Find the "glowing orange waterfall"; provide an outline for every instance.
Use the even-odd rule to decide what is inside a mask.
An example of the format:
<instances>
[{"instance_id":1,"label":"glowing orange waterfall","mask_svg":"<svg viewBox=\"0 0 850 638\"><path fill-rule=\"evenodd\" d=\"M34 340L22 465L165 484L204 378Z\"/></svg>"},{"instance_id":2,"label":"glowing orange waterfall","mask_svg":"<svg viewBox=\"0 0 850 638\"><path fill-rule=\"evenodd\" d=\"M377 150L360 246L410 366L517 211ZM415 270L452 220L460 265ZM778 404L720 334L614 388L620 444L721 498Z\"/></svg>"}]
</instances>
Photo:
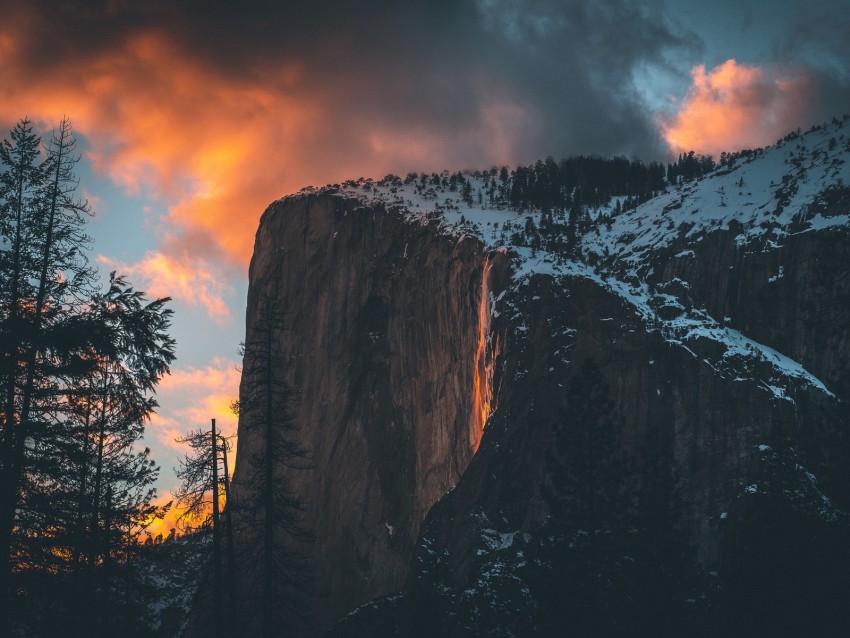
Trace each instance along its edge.
<instances>
[{"instance_id":1,"label":"glowing orange waterfall","mask_svg":"<svg viewBox=\"0 0 850 638\"><path fill-rule=\"evenodd\" d=\"M473 452L477 451L485 425L492 411L493 391L492 385L495 356L490 328L491 322L491 315L489 281L489 271L492 266L489 257L485 257L482 270L482 279L478 310L478 341L475 358L472 415L471 414L470 442Z\"/></svg>"}]
</instances>

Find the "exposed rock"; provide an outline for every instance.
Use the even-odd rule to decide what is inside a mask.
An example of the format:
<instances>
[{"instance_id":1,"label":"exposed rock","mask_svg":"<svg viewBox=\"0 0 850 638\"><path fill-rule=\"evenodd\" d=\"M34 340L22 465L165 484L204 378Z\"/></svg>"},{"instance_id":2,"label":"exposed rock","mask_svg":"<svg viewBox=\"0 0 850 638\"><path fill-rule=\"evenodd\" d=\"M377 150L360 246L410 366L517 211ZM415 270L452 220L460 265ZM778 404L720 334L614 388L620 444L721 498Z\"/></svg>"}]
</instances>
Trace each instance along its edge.
<instances>
[{"instance_id":1,"label":"exposed rock","mask_svg":"<svg viewBox=\"0 0 850 638\"><path fill-rule=\"evenodd\" d=\"M311 469L278 469L306 504L306 522L317 540L297 549L310 559L313 586L307 636L332 628L332 636L531 635L686 635L800 630L833 631L850 587L847 513L850 502L850 411L850 234L845 196L835 187L846 167L832 145L808 162L783 163L781 146L681 187L593 226L580 241L545 236L568 226L535 213L462 208L450 198L415 194L396 177L384 186L369 181L304 192L272 204L261 221L251 268L247 329L255 331L262 299L274 299L286 312L287 328L274 345L300 395L293 409L298 440L312 455ZM234 511L259 499L248 477L263 438L240 423ZM523 225L531 244L497 248L506 235L523 241ZM247 614L246 635L256 631L257 615ZM540 246L568 246L567 254ZM814 145L826 146L824 131Z\"/></svg>"},{"instance_id":2,"label":"exposed rock","mask_svg":"<svg viewBox=\"0 0 850 638\"><path fill-rule=\"evenodd\" d=\"M247 323L250 334L262 298L274 298L287 315L274 354L289 365L289 381L299 394L293 409L299 442L311 452L312 469L290 472L292 490L306 502L306 525L315 535L315 542L306 549L314 572L314 629L323 630L356 606L399 589L404 582L423 518L434 503L458 482L478 444L482 425L471 391L477 374L478 324L484 256L481 243L471 238L460 240L440 235L429 225L410 224L396 211L364 207L356 200L338 195L306 194L272 204L262 218L251 267ZM237 504L255 500L246 466L263 442L256 434L239 427L239 459L233 483Z\"/></svg>"}]
</instances>

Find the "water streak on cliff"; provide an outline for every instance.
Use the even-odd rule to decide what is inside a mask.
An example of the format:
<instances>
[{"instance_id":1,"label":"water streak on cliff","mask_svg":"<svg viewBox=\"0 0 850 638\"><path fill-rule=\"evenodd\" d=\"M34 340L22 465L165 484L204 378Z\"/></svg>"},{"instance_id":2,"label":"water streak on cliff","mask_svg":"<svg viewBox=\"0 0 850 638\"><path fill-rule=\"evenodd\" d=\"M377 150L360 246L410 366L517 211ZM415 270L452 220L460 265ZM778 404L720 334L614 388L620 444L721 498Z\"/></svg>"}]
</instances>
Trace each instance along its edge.
<instances>
[{"instance_id":1,"label":"water streak on cliff","mask_svg":"<svg viewBox=\"0 0 850 638\"><path fill-rule=\"evenodd\" d=\"M478 309L478 342L475 356L473 398L472 422L470 430L470 442L473 452L477 451L484 428L493 409L493 375L496 356L491 330L491 310L489 277L492 266L489 256L485 256L482 269L482 277Z\"/></svg>"}]
</instances>

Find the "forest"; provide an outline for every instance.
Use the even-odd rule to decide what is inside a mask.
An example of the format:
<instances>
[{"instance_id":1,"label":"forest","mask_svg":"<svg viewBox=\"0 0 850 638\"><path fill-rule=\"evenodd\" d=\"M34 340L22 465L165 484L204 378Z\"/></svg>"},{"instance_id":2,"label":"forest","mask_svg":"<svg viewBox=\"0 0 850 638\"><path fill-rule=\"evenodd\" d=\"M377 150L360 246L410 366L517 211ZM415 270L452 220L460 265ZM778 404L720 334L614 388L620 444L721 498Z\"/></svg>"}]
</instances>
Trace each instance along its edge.
<instances>
[{"instance_id":1,"label":"forest","mask_svg":"<svg viewBox=\"0 0 850 638\"><path fill-rule=\"evenodd\" d=\"M149 416L157 407L153 392L174 359L175 344L169 333L172 312L168 298L149 299L118 273L99 274L88 257L91 240L86 233L86 223L93 213L88 203L78 195L76 142L69 119L63 119L47 140L42 140L29 120L21 119L0 146L0 385L0 595L7 613L0 615L2 635L66 635L83 627L89 635L131 635L140 615L139 580L128 570L146 524L162 513L153 504L158 468L148 449L139 444Z\"/></svg>"},{"instance_id":2,"label":"forest","mask_svg":"<svg viewBox=\"0 0 850 638\"><path fill-rule=\"evenodd\" d=\"M154 392L175 359L175 342L169 333L173 311L168 297L150 299L117 272L99 273L89 257L92 243L85 226L94 213L80 191L75 168L80 159L70 120L64 118L44 141L31 121L20 119L0 145L0 505L0 608L0 636L116 635L129 636L175 635L185 628L194 596L215 604L209 616L215 634L235 628L236 611L224 614L223 595L232 606L235 581L232 508L228 506L232 441L212 428L191 429L178 441L187 451L175 473L180 482L167 505L159 505L154 485L161 471L143 440L146 425L158 406ZM251 479L263 495L258 507L240 512L244 533L258 532L250 559L267 565L260 581L240 577L243 586L257 590L258 610L266 627L276 620L279 594L296 604L303 584L299 556L290 554L276 532L282 526L300 541L309 541L309 532L298 528L300 502L267 471ZM272 312L265 333L248 337L241 348L259 362L245 372L258 380L232 408L263 434L262 467L271 468L278 459L298 459L308 465L307 454L285 438L292 428L287 408L293 393L283 380L279 362L265 361L262 354L279 328ZM153 539L148 527L172 507L178 508L179 533Z\"/></svg>"},{"instance_id":3,"label":"forest","mask_svg":"<svg viewBox=\"0 0 850 638\"><path fill-rule=\"evenodd\" d=\"M551 156L527 166L519 166L510 171L507 166L469 173L472 177L484 179L488 188L477 202L464 173L423 174L411 173L405 179L405 184L419 180L419 192L426 194L431 187L459 192L463 201L469 206L480 205L505 207L521 212L531 209L537 209L546 212L575 210L607 206L614 196L622 197L622 201L617 204L618 209L630 209L658 194L672 184L687 182L706 175L717 167L713 157L690 152L679 155L677 160L666 165L656 161L646 164L640 160L622 157L574 156L556 162ZM752 154L757 151L744 151L737 154L723 153L722 164L732 163L744 153Z\"/></svg>"}]
</instances>

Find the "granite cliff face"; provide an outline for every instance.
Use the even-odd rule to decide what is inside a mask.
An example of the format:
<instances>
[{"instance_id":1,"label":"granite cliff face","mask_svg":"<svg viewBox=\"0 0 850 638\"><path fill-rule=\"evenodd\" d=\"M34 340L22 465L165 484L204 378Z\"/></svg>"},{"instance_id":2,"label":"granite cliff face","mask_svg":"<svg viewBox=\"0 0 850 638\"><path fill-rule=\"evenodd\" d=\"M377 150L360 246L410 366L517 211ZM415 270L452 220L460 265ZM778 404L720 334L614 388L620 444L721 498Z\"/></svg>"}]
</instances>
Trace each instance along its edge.
<instances>
[{"instance_id":1,"label":"granite cliff face","mask_svg":"<svg viewBox=\"0 0 850 638\"><path fill-rule=\"evenodd\" d=\"M850 505L850 411L850 211L848 149L840 123L762 151L628 211L598 210L577 243L561 252L556 236L566 228L540 212L465 205L448 192L443 202L396 178L308 190L270 205L261 222L251 268L247 323L250 336L262 299L273 299L287 314L275 348L299 394L293 412L298 441L312 453L310 470L284 471L306 506L306 522L316 540L303 550L312 566L313 604L306 634L361 635L552 635L569 630L585 635L744 633L760 627L834 629L850 585L846 511ZM258 498L247 477L261 438L240 425L234 511ZM472 188L487 189L487 174L468 178Z\"/></svg>"},{"instance_id":2,"label":"granite cliff face","mask_svg":"<svg viewBox=\"0 0 850 638\"><path fill-rule=\"evenodd\" d=\"M329 192L292 197L272 205L263 216L251 265L248 321L249 333L263 299L274 299L285 315L274 353L288 368L288 381L298 392L293 408L298 442L310 452L311 468L290 472L291 488L306 504L305 526L314 532L316 541L306 548L313 573L315 628L324 629L360 604L399 589L404 582L423 518L434 503L458 482L478 446L483 427L488 376L479 323L485 257L482 244L471 238L458 241L439 234L432 223L410 224L400 213L377 206L366 207L355 198ZM256 500L243 459L251 459L262 446L262 437L250 430L239 430L240 453L233 488L240 502Z\"/></svg>"}]
</instances>

